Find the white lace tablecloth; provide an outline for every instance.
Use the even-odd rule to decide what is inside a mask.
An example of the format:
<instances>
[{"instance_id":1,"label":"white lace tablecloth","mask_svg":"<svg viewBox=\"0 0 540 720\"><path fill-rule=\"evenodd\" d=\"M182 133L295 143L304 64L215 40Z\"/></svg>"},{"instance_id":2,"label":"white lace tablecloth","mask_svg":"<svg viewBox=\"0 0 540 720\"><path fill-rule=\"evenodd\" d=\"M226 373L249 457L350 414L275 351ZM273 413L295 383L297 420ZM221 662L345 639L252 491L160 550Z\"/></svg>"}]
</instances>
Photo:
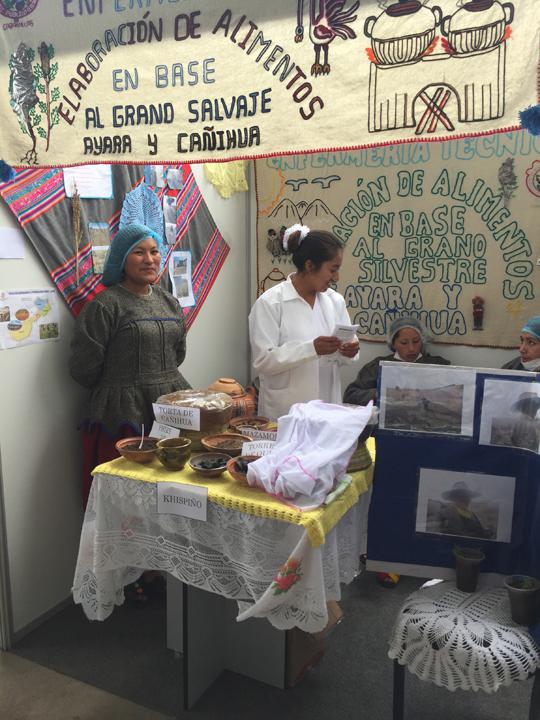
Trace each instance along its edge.
<instances>
[{"instance_id":1,"label":"white lace tablecloth","mask_svg":"<svg viewBox=\"0 0 540 720\"><path fill-rule=\"evenodd\" d=\"M344 515L319 548L312 547L302 526L254 516L209 502L206 522L169 514L157 514L157 484L97 473L94 479L83 525L73 588L74 601L81 604L88 619L105 620L124 599L124 587L138 578L145 569L164 570L183 582L239 601L239 621L251 617L265 617L278 629L300 628L308 632L319 632L327 623L327 600L340 600L340 583L350 583L359 571L359 555L364 552L369 492L362 495L359 502Z\"/></svg>"},{"instance_id":2,"label":"white lace tablecloth","mask_svg":"<svg viewBox=\"0 0 540 720\"><path fill-rule=\"evenodd\" d=\"M531 636L523 626L517 625L511 620L506 588L496 587L470 594L457 590L453 583L443 582L430 587L425 587L409 596L402 607L393 629L388 656L404 665L420 679L433 682L452 691L458 689L492 692L515 681L526 680L540 665L539 652Z\"/></svg>"}]
</instances>

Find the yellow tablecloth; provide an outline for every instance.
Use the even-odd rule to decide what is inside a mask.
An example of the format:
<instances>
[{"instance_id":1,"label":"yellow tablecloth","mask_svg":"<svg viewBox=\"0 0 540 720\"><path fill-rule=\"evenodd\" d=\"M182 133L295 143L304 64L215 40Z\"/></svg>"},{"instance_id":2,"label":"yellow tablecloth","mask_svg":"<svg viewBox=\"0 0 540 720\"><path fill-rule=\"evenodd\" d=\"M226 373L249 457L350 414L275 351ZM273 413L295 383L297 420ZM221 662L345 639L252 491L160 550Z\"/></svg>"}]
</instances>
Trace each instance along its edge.
<instances>
[{"instance_id":1,"label":"yellow tablecloth","mask_svg":"<svg viewBox=\"0 0 540 720\"><path fill-rule=\"evenodd\" d=\"M169 471L162 466L156 458L152 463L144 465L119 458L97 466L93 471L93 476L98 474L118 476L140 481L157 483L161 481L176 482L191 485L206 486L208 490L208 498L211 502L256 516L302 525L306 530L312 546L318 547L324 543L326 535L358 500L359 496L366 492L371 486L373 474L373 465L364 470L351 473L352 483L345 491L328 506L323 506L314 510L303 512L290 507L260 489L244 486L234 481L226 470L219 478L205 480L188 466L180 471ZM375 445L371 437L367 443L371 456L374 457Z\"/></svg>"}]
</instances>

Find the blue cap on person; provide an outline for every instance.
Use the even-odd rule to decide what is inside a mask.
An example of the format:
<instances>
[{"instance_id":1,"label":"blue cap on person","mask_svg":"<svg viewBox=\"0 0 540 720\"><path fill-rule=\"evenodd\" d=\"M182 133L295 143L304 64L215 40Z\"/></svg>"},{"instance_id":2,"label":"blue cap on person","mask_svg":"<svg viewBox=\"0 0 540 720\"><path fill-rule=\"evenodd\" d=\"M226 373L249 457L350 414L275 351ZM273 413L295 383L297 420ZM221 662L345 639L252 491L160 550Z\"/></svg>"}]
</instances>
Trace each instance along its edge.
<instances>
[{"instance_id":1,"label":"blue cap on person","mask_svg":"<svg viewBox=\"0 0 540 720\"><path fill-rule=\"evenodd\" d=\"M128 255L138 244L148 238L153 238L157 243L159 248L160 238L156 233L146 226L141 224L130 224L121 228L112 240L104 265L102 283L106 286L110 286L118 284L122 280L125 262Z\"/></svg>"},{"instance_id":2,"label":"blue cap on person","mask_svg":"<svg viewBox=\"0 0 540 720\"><path fill-rule=\"evenodd\" d=\"M526 321L524 326L522 327L521 332L527 333L532 335L540 340L540 316L533 316Z\"/></svg>"}]
</instances>

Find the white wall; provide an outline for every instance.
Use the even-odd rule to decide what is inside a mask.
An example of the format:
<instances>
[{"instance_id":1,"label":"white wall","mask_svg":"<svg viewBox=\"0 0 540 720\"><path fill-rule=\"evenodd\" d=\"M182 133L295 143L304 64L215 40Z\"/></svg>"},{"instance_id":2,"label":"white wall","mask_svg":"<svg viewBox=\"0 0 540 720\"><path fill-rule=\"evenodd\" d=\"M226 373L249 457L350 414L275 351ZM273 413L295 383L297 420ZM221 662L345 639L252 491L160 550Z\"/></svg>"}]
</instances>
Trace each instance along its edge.
<instances>
[{"instance_id":1,"label":"white wall","mask_svg":"<svg viewBox=\"0 0 540 720\"><path fill-rule=\"evenodd\" d=\"M82 394L78 386L70 380L67 369L67 359L73 320L66 306L58 295L62 340L0 351L0 372L2 392L0 419L0 452L6 519L9 571L14 630L17 631L69 596L81 524L81 483L79 439L76 428ZM52 281L30 244L25 242L25 260L0 260L0 289L53 288ZM18 227L15 219L2 202L0 206L0 227Z\"/></svg>"},{"instance_id":2,"label":"white wall","mask_svg":"<svg viewBox=\"0 0 540 720\"><path fill-rule=\"evenodd\" d=\"M74 320L58 294L62 337L59 341L0 351L1 404L0 421L0 461L5 503L9 569L14 631L19 631L69 597L76 559L82 518L80 437L75 429L83 413L84 391L69 378L67 363ZM182 370L193 387L206 387L219 376L232 376L244 384L248 379L248 343L246 322L249 300L247 253L249 206L248 193L237 194L225 202L204 179L203 167L194 167L194 173L215 221L231 249L220 273L188 335L188 351ZM49 276L30 244L25 242L25 260L0 260L0 289L54 288ZM0 200L0 227L18 227L16 220Z\"/></svg>"}]
</instances>

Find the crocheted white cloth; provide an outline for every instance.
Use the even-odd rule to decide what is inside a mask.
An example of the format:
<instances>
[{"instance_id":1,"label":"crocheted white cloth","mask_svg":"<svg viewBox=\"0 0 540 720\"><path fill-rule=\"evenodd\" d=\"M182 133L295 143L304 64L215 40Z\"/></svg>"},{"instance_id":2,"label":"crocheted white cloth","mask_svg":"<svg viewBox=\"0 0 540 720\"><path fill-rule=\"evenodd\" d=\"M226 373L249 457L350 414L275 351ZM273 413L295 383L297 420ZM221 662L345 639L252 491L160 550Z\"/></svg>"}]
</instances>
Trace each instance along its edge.
<instances>
[{"instance_id":1,"label":"crocheted white cloth","mask_svg":"<svg viewBox=\"0 0 540 720\"><path fill-rule=\"evenodd\" d=\"M526 680L540 665L540 654L530 634L511 620L506 589L497 587L471 594L458 591L452 583L444 582L434 586L423 588L409 596L403 605L393 629L388 656L404 665L419 678L453 691L457 689L492 692L515 681Z\"/></svg>"}]
</instances>

